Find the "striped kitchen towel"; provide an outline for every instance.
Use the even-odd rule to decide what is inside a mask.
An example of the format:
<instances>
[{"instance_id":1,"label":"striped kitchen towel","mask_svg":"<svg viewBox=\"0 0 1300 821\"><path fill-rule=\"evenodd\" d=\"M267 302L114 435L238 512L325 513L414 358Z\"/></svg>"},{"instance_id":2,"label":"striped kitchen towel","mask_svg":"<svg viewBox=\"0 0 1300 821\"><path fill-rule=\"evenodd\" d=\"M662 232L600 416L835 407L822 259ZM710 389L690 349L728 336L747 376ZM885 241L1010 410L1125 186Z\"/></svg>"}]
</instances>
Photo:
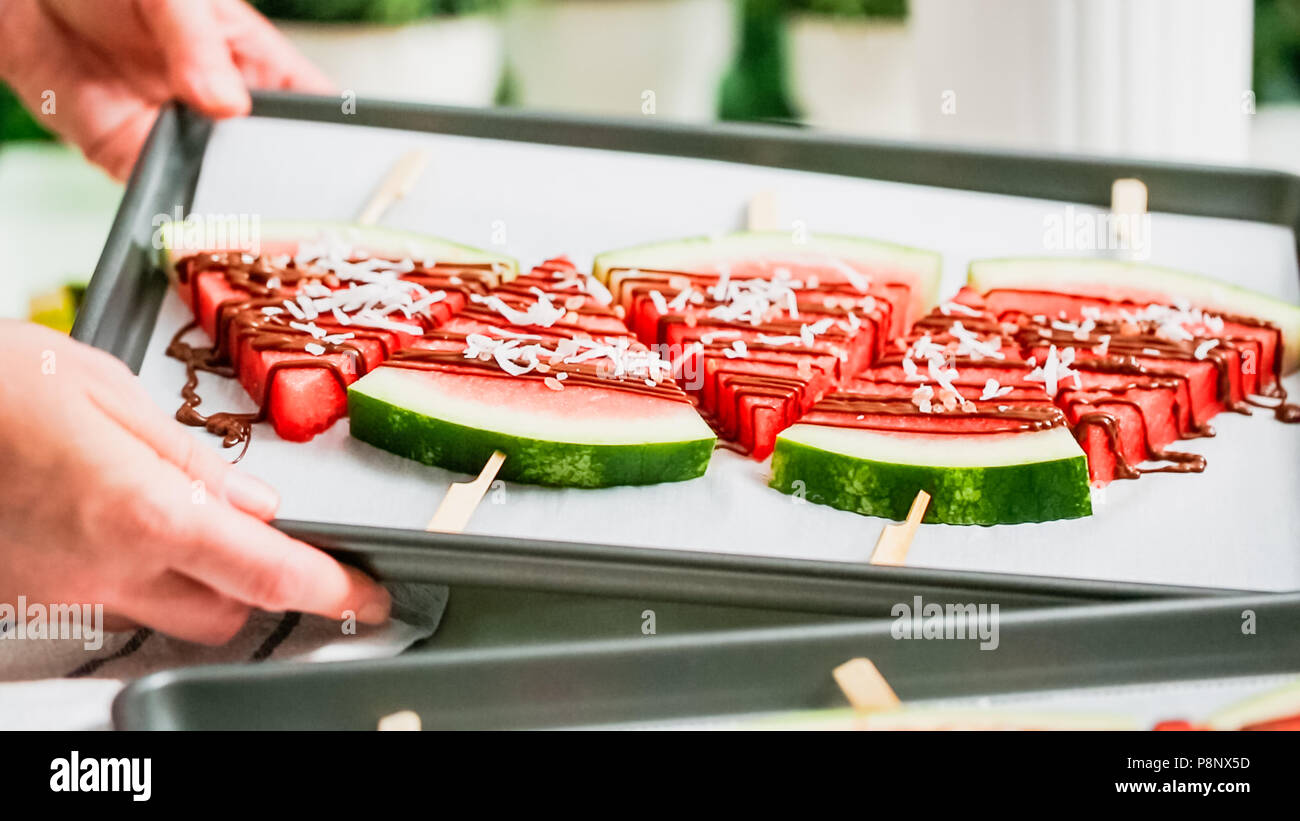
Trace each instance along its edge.
<instances>
[{"instance_id":1,"label":"striped kitchen towel","mask_svg":"<svg viewBox=\"0 0 1300 821\"><path fill-rule=\"evenodd\" d=\"M356 625L354 632L346 632L339 622L311 615L255 612L240 633L224 646L210 647L177 640L146 628L103 635L102 646L88 650L83 639L0 639L0 683L0 700L0 729L74 729L107 728L111 701L124 682L161 670L207 664L256 663L267 660L317 662L394 656L436 631L447 603L448 589L442 585L395 583L387 585L393 601L392 620L379 627Z\"/></svg>"}]
</instances>

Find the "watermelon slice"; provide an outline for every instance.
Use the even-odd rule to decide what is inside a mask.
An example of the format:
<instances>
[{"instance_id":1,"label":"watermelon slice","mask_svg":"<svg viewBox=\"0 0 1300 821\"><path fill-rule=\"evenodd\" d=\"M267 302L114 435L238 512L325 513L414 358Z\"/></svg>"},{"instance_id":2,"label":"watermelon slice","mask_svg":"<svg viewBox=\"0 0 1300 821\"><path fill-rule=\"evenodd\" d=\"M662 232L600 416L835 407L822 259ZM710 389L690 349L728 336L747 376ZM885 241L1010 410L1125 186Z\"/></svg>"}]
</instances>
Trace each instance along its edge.
<instances>
[{"instance_id":1,"label":"watermelon slice","mask_svg":"<svg viewBox=\"0 0 1300 821\"><path fill-rule=\"evenodd\" d=\"M1287 403L1280 378L1295 367L1300 328L1300 308L1208 278L1174 270L1112 260L1024 259L977 261L970 266L969 285L956 299L963 304L979 308L1007 326L1027 355L1042 359L1054 348L1070 355L1069 380L1055 395L1088 453L1091 478L1098 484L1151 472L1199 472L1206 467L1203 457L1166 448L1177 439L1213 435L1210 419L1226 410L1249 414L1252 406L1269 408L1280 421L1300 421L1300 409ZM1149 460L1159 466L1140 467Z\"/></svg>"},{"instance_id":2,"label":"watermelon slice","mask_svg":"<svg viewBox=\"0 0 1300 821\"><path fill-rule=\"evenodd\" d=\"M718 237L700 237L644 245L603 253L594 259L593 274L617 293L619 280L633 271L646 269L717 275L725 271L732 279L771 278L783 271L798 279L816 278L818 284L845 285L865 293L873 283L905 286L909 295L907 306L901 306L900 331L936 303L942 269L941 255L933 252L860 237L822 234L807 235L800 241L790 232L742 232Z\"/></svg>"},{"instance_id":3,"label":"watermelon slice","mask_svg":"<svg viewBox=\"0 0 1300 821\"><path fill-rule=\"evenodd\" d=\"M743 720L736 729L779 731L1075 731L1135 730L1140 729L1136 718L1122 714L1078 713L1017 710L1006 708L935 706L923 704L904 704L897 707L866 712L849 709L809 710Z\"/></svg>"},{"instance_id":4,"label":"watermelon slice","mask_svg":"<svg viewBox=\"0 0 1300 821\"><path fill-rule=\"evenodd\" d=\"M997 306L996 314L1007 334L1030 361L1052 366L1056 377L1048 387L1088 454L1090 478L1099 486L1119 478L1133 479L1150 472L1201 472L1205 467L1204 457L1166 448L1177 439L1214 435L1208 421L1225 407L1242 408L1240 382L1232 379L1238 358L1230 343L1200 337L1202 316L1185 317L1174 309L1161 313L1161 323L1138 318L1130 311L1121 320L1093 306L1084 308L1082 319L1068 320L1069 313L1029 315L997 298L984 303ZM1169 339L1175 331L1186 339Z\"/></svg>"},{"instance_id":5,"label":"watermelon slice","mask_svg":"<svg viewBox=\"0 0 1300 821\"><path fill-rule=\"evenodd\" d=\"M257 235L257 251L220 246L194 250L185 223L169 223L160 227L161 258L180 295L196 316L194 324L177 334L167 352L186 363L190 373L178 419L222 435L227 445L247 443L253 422L266 418L282 438L303 442L326 429L346 412L346 386L400 349L453 316L470 299L515 276L514 260L434 238L387 229L327 223L264 223ZM238 378L260 409L251 414L199 413L196 387L199 369ZM193 325L202 329L214 344L199 349L182 340Z\"/></svg>"},{"instance_id":6,"label":"watermelon slice","mask_svg":"<svg viewBox=\"0 0 1300 821\"><path fill-rule=\"evenodd\" d=\"M863 714L856 729L882 731L1131 731L1140 729L1137 719L1131 716L1119 714L1010 709L1006 708L904 706L894 709Z\"/></svg>"},{"instance_id":7,"label":"watermelon slice","mask_svg":"<svg viewBox=\"0 0 1300 821\"><path fill-rule=\"evenodd\" d=\"M903 331L933 300L941 267L938 255L864 239L814 234L801 244L782 233L745 233L710 239L691 239L608 252L597 256L592 273L607 284L617 308L637 337L672 360L705 417L729 446L763 460L772 452L777 434L794 422L826 392L873 362L893 336Z\"/></svg>"},{"instance_id":8,"label":"watermelon slice","mask_svg":"<svg viewBox=\"0 0 1300 821\"><path fill-rule=\"evenodd\" d=\"M1149 304L1172 305L1184 300L1191 306L1220 315L1226 320L1262 330L1263 342L1270 347L1265 357L1271 364L1276 348L1282 351L1275 367L1259 369L1264 375L1287 374L1300 367L1300 307L1218 280L1183 271L1132 262L1102 259L1033 258L980 260L971 263L968 274L969 285L988 299L1000 292L1016 292L1027 295L1046 293L1052 306L1056 306L1061 295L1096 298L1112 305L1144 306Z\"/></svg>"},{"instance_id":9,"label":"watermelon slice","mask_svg":"<svg viewBox=\"0 0 1300 821\"><path fill-rule=\"evenodd\" d=\"M1229 706L1210 716L1204 724L1205 729L1220 730L1300 730L1300 684L1293 683Z\"/></svg>"},{"instance_id":10,"label":"watermelon slice","mask_svg":"<svg viewBox=\"0 0 1300 821\"><path fill-rule=\"evenodd\" d=\"M953 316L940 310L918 322L910 342L814 405L801 420L778 436L772 462L772 487L845 510L894 519L904 518L918 491L925 490L933 497L924 521L984 525L1047 521L1088 515L1091 511L1087 460L1069 427L1069 421L1042 385L1033 381L1034 370L1001 335L998 324L984 314Z\"/></svg>"},{"instance_id":11,"label":"watermelon slice","mask_svg":"<svg viewBox=\"0 0 1300 821\"><path fill-rule=\"evenodd\" d=\"M529 274L477 297L457 316L348 387L352 435L375 446L424 463L470 473L478 472L495 449L507 454L499 475L508 480L547 485L582 487L647 484L695 478L705 473L716 439L669 373L670 365L635 339L608 304L610 296L603 286L578 273L566 259L551 260Z\"/></svg>"}]
</instances>

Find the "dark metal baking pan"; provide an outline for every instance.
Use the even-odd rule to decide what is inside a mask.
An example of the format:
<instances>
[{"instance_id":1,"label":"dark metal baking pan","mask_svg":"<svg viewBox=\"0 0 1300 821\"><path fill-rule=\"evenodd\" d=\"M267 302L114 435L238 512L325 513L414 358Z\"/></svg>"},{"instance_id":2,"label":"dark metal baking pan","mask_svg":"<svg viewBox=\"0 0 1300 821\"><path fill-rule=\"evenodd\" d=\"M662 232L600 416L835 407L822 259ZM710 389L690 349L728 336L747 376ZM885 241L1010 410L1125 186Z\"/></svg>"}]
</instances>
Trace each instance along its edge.
<instances>
[{"instance_id":1,"label":"dark metal baking pan","mask_svg":"<svg viewBox=\"0 0 1300 821\"><path fill-rule=\"evenodd\" d=\"M1279 172L1041 156L908 145L835 137L777 126L691 126L646 120L618 121L501 111L463 110L404 103L367 102L346 116L334 99L263 93L255 98L255 116L385 127L489 138L706 158L970 190L1105 204L1114 178L1135 175L1149 182L1153 210L1253 220L1300 228L1300 178ZM281 520L279 527L372 570L382 577L606 595L655 596L687 601L856 615L882 615L899 598L917 593L947 601L994 601L1007 608L1089 601L1229 594L1226 590L1019 575L902 568L466 535L431 534L417 531ZM126 192L73 332L76 338L109 351L138 370L166 284L151 262L152 217L190 206L212 123L182 107L168 107L161 113Z\"/></svg>"},{"instance_id":2,"label":"dark metal baking pan","mask_svg":"<svg viewBox=\"0 0 1300 821\"><path fill-rule=\"evenodd\" d=\"M325 665L279 664L198 668L155 674L133 683L114 701L113 722L119 729L374 729L380 717L405 709L418 712L426 729L488 729L586 726L845 707L829 671L854 656L870 657L904 700L1220 678L1300 671L1300 596L1290 594L1196 601L1146 602L1022 611L999 615L997 649L982 650L977 639L902 640L891 637L891 620L857 620L834 624L720 632L711 634L408 654L394 659ZM1253 611L1253 633L1243 630L1245 611Z\"/></svg>"}]
</instances>

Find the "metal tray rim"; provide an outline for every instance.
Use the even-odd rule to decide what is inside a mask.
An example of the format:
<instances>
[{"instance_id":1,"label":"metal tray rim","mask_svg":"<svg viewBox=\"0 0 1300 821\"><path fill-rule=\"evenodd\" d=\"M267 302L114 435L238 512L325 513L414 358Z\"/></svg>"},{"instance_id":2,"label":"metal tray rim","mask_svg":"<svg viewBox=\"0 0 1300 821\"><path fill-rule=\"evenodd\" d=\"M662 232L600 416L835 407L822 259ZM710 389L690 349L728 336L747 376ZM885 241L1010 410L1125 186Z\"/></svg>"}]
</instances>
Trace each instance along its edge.
<instances>
[{"instance_id":1,"label":"metal tray rim","mask_svg":"<svg viewBox=\"0 0 1300 821\"><path fill-rule=\"evenodd\" d=\"M871 619L828 624L731 630L691 635L556 642L551 644L463 649L316 665L272 661L251 668L246 665L219 665L158 672L132 682L115 698L111 712L117 729L152 729L157 712L178 690L192 685L241 688L248 683L278 682L309 690L315 682L363 674L384 677L415 672L432 687L440 675L473 669L501 677L528 664L554 670L588 664L650 667L666 660L683 664L724 653L734 660L757 654L825 644L850 646L888 638L890 619ZM1211 600L1145 601L1018 611L999 616L1002 634L1079 635L1108 629L1133 636L1162 631L1151 637L1161 649L1168 643L1167 631L1186 633L1189 624L1201 627L1220 619L1230 624L1246 609L1261 611L1261 620L1300 617L1300 594L1267 595ZM1202 677L1203 662L1215 656L1188 660L1186 646L1179 646L1169 658L1148 658L1142 651L1127 647L1116 650L1107 664L1097 664L1099 678L1118 684L1144 680L1135 664L1163 664L1162 670L1179 672L1181 678ZM1300 665L1300 643L1283 641L1290 656L1252 652L1261 664L1250 672L1287 672ZM1048 668L1035 674L1046 690L1061 685L1060 677ZM1273 635L1285 635L1287 626L1270 626ZM939 669L936 676L953 675L953 669ZM941 663L953 665L952 656ZM593 687L607 686L598 680Z\"/></svg>"},{"instance_id":2,"label":"metal tray rim","mask_svg":"<svg viewBox=\"0 0 1300 821\"><path fill-rule=\"evenodd\" d=\"M923 591L972 596L998 596L1007 607L1144 597L1228 596L1241 591L1056 577L914 568L885 568L847 563L464 535L448 536L401 529L284 521L277 526L389 578L472 582L600 594L648 594L680 599L851 614L879 613L904 593ZM569 134L579 145L615 140L608 148L685 156L711 156L739 144L752 156L740 161L779 166L797 155L801 166L819 170L827 154L858 157L880 176L855 167L851 175L1033 197L1045 183L1057 198L1105 202L1110 180L1119 175L1159 176L1167 184L1153 188L1151 208L1169 210L1195 202L1186 189L1211 184L1216 195L1262 187L1267 202L1223 196L1211 199L1211 207L1190 211L1291 225L1300 242L1300 177L1277 170L1233 169L915 145L818 134L772 125L721 125L706 127L658 121L623 120L362 101L355 116L345 116L334 100L283 93L256 94L253 115L551 142ZM137 369L164 289L148 280L153 271L129 270L144 264L141 231L151 214L189 203L211 124L191 111L171 105L162 111L128 186L72 334L75 338L106 349ZM999 176L1017 167L1035 190L1027 192ZM1091 179L1061 190L1062 178L1081 173ZM972 176L954 185L954 166L967 168Z\"/></svg>"}]
</instances>

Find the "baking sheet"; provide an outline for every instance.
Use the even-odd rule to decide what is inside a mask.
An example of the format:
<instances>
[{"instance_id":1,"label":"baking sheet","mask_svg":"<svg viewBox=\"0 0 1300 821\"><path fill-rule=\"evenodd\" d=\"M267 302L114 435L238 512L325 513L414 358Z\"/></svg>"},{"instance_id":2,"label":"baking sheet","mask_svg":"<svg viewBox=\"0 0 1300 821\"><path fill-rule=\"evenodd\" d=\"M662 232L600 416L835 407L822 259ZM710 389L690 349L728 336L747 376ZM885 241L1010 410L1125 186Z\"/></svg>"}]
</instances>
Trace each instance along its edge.
<instances>
[{"instance_id":1,"label":"baking sheet","mask_svg":"<svg viewBox=\"0 0 1300 821\"><path fill-rule=\"evenodd\" d=\"M775 190L784 221L802 220L810 230L861 234L940 250L945 256L945 295L961 284L967 262L977 257L1044 253L1045 218L1065 219L1096 210L1060 203L717 162L356 127L254 118L215 126L194 200L194 212L256 214L262 219L352 219L395 158L414 146L428 146L434 159L411 193L388 213L384 224L493 248L494 238L525 265L565 252L582 267L600 250L659 239L736 229L754 192ZM1109 486L1095 516L1068 522L982 528L924 525L919 531L908 563L916 566L1258 590L1300 589L1300 563L1294 534L1300 531L1300 428L1276 424L1263 413L1251 419L1225 414L1215 421L1221 436L1179 445L1206 454L1211 466L1202 476L1155 475ZM471 524L470 533L856 562L868 558L882 521L795 500L766 488L766 466L720 450L702 480L643 488L564 490L507 484L490 493ZM242 466L280 488L286 519L422 528L449 483L466 477L404 460L350 439L344 421L307 445L282 442L262 424ZM1211 273L1295 302L1300 295L1292 231L1273 225L1155 213L1151 230L1151 261ZM184 369L163 354L169 336L189 318L177 296L167 295L140 371L147 389L164 408L176 406ZM238 385L204 375L204 409L252 409Z\"/></svg>"},{"instance_id":2,"label":"baking sheet","mask_svg":"<svg viewBox=\"0 0 1300 821\"><path fill-rule=\"evenodd\" d=\"M1294 681L1300 672L1300 644L1293 630L1300 594L1093 605L1004 613L997 619L999 643L991 650L972 640L936 638L957 627L951 617L927 640L896 640L893 621L883 619L687 634L410 653L395 659L318 666L260 665L256 668L212 666L138 680L114 704L114 726L129 729L233 729L242 727L368 729L382 716L407 708L420 714L427 729L487 729L627 725L642 726L735 726L758 717L848 707L829 672L848 658L870 657L907 704L1124 713L1146 725L1168 718L1203 719L1222 706ZM1256 631L1244 634L1242 616L1253 613Z\"/></svg>"},{"instance_id":3,"label":"baking sheet","mask_svg":"<svg viewBox=\"0 0 1300 821\"><path fill-rule=\"evenodd\" d=\"M1106 716L1132 719L1136 729L1151 729L1159 721L1174 720L1203 721L1218 711L1254 697L1300 682L1294 673L1272 675L1214 678L1184 681L1035 691L965 698L915 700L907 702L907 707L935 709L971 709L1010 712ZM571 729L713 731L738 730L789 720L792 711L710 716L668 721L647 721L577 727Z\"/></svg>"}]
</instances>

